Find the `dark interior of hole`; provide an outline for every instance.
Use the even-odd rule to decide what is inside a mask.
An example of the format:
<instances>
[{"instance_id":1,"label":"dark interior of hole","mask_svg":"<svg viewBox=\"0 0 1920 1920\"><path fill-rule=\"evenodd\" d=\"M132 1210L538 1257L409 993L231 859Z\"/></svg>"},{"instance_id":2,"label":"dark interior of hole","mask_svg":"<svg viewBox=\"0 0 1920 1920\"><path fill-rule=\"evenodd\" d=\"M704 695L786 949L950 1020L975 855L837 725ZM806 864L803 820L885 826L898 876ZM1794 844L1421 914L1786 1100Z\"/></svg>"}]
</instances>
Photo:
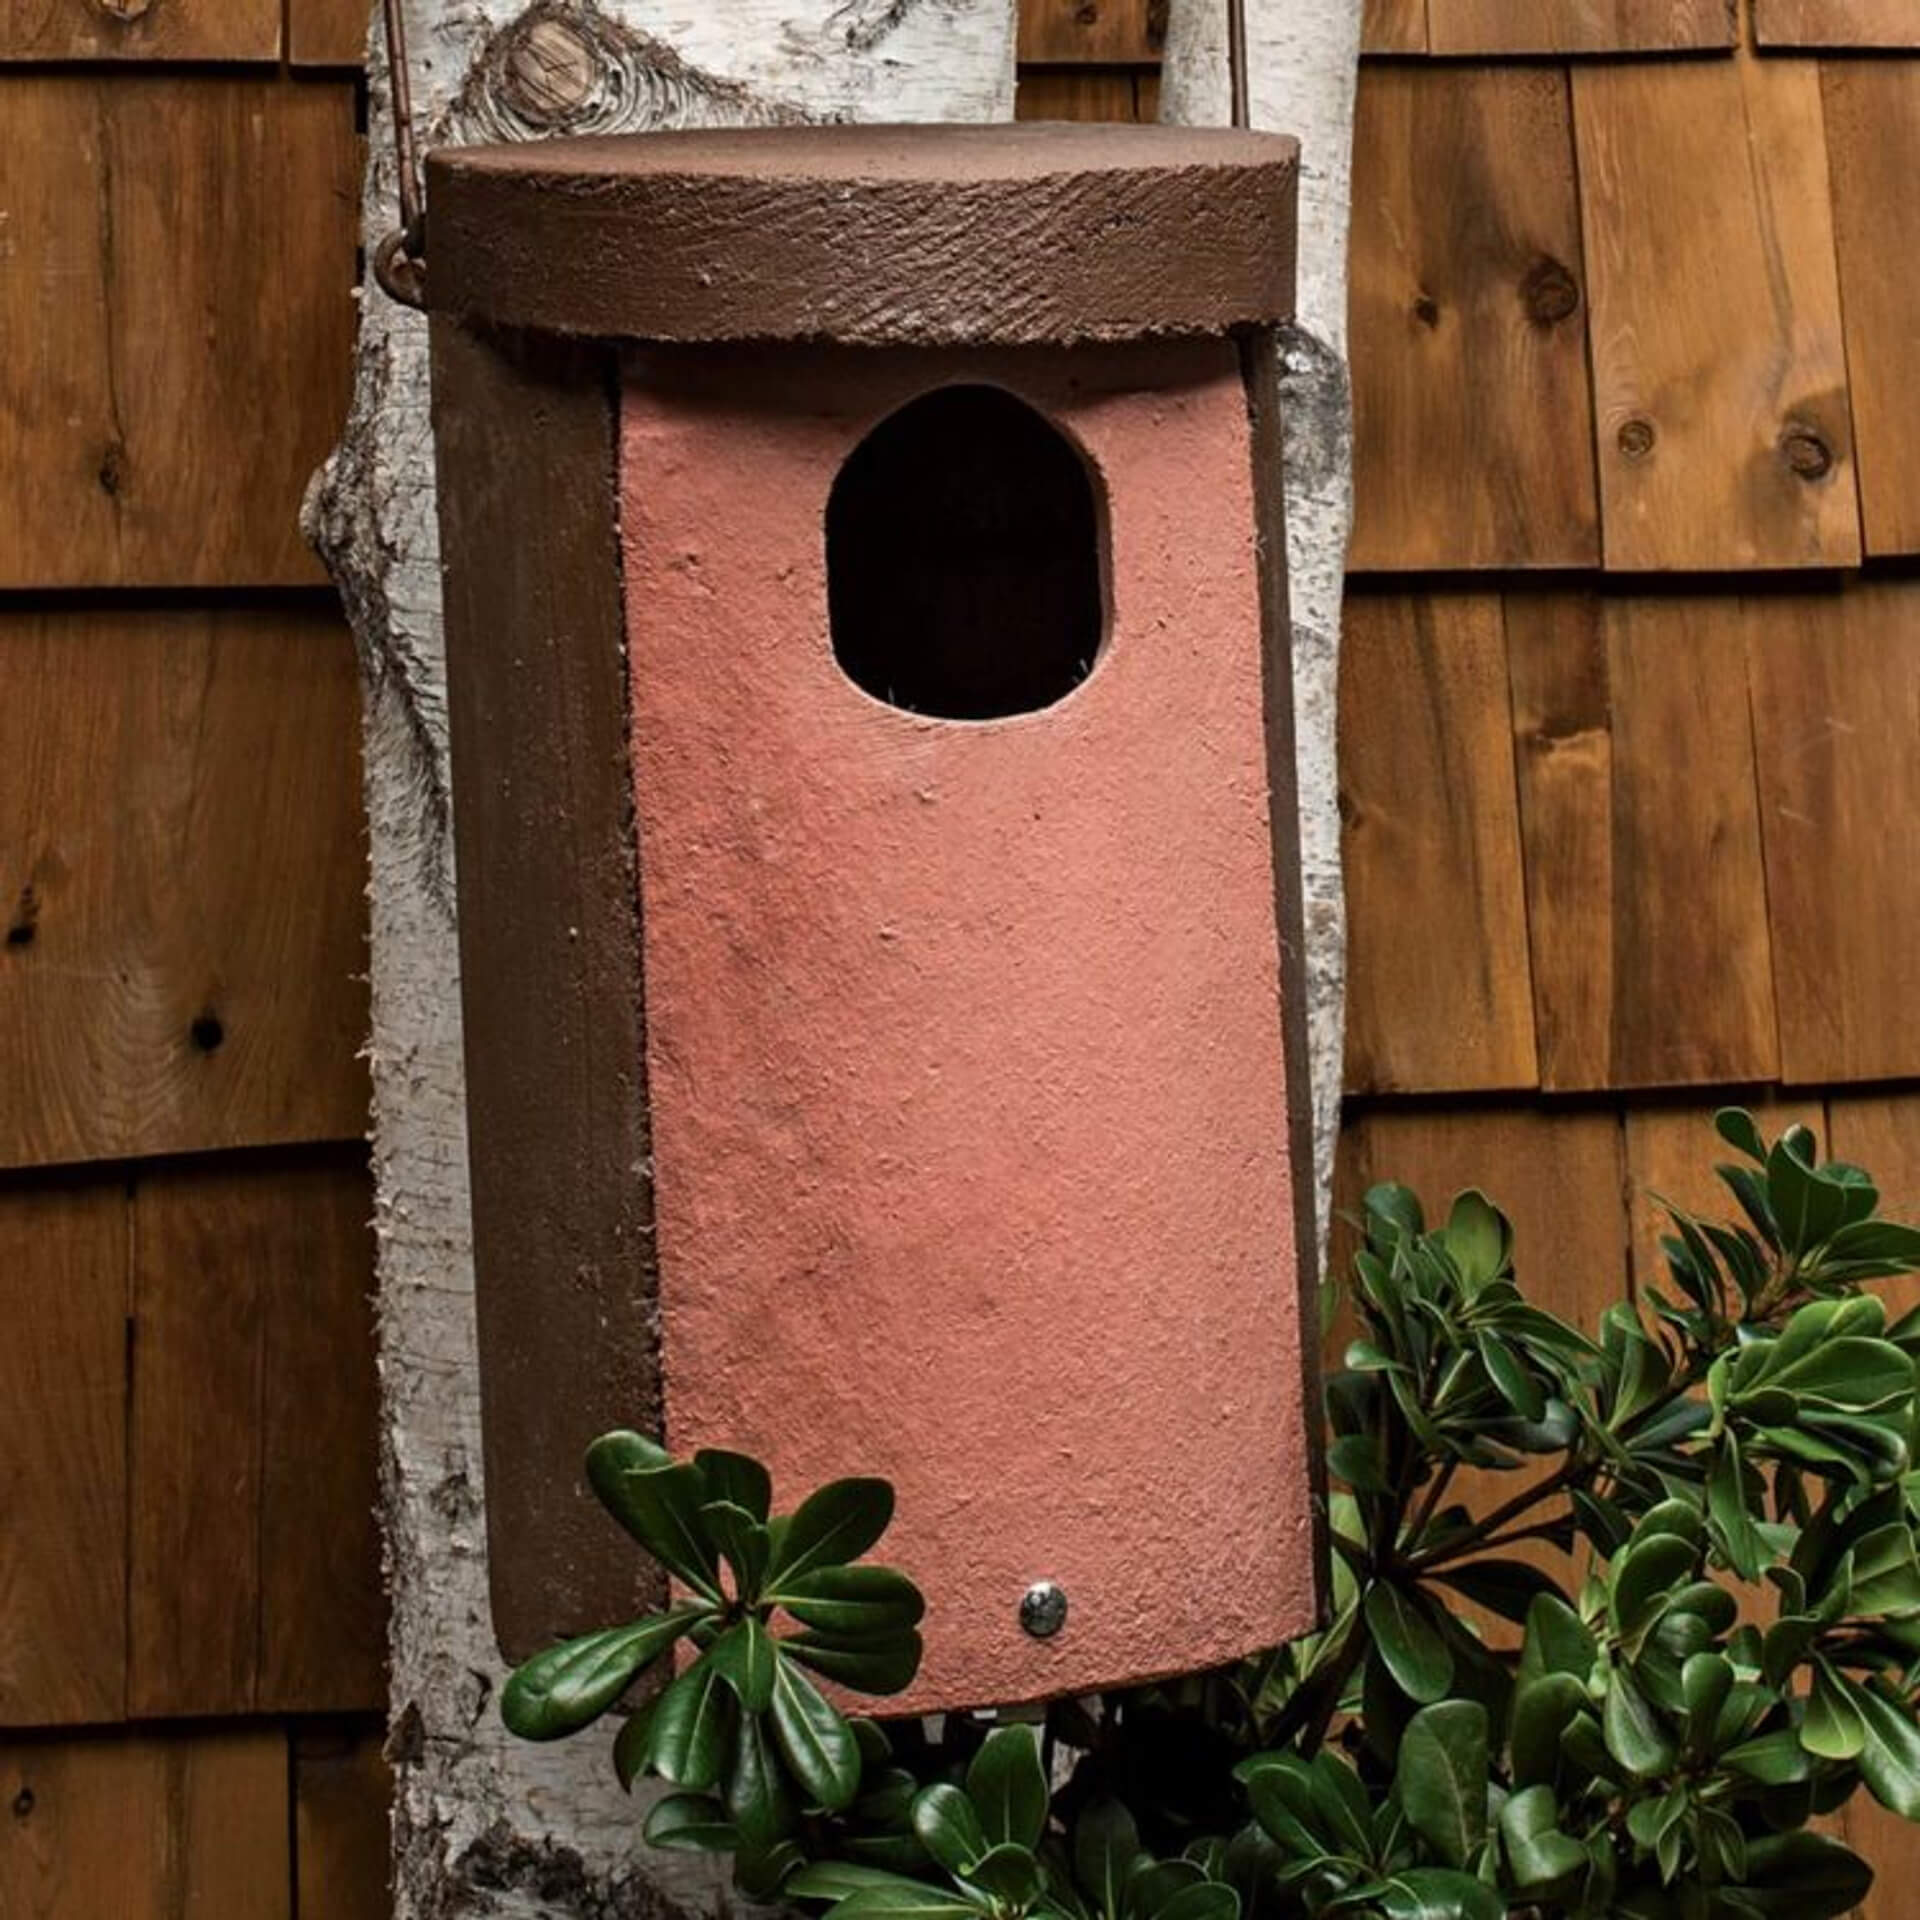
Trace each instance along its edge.
<instances>
[{"instance_id":1,"label":"dark interior of hole","mask_svg":"<svg viewBox=\"0 0 1920 1920\"><path fill-rule=\"evenodd\" d=\"M912 712L957 719L987 719L1045 708L1068 693L1090 673L1103 636L1104 603L1100 516L1091 475L1078 451L1032 407L997 387L957 386L925 394L879 424L849 457L836 480L826 516L830 615L835 655L851 679L870 695Z\"/></svg>"}]
</instances>

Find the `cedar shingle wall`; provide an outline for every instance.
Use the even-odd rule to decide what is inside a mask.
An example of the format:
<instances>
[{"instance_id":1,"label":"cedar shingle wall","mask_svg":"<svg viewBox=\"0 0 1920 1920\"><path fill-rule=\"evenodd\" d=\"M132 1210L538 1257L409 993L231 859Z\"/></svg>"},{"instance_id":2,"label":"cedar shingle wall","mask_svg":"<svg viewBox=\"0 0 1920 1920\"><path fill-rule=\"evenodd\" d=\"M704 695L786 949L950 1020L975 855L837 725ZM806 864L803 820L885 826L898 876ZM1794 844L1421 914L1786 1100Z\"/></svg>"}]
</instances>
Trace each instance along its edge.
<instances>
[{"instance_id":1,"label":"cedar shingle wall","mask_svg":"<svg viewBox=\"0 0 1920 1920\"><path fill-rule=\"evenodd\" d=\"M290 39L280 0L0 0L0 1061L0 1913L70 1920L149 1920L187 1912L243 1920L376 1920L385 1913L384 1620L374 1519L376 1427L366 1126L365 886L353 645L296 525L301 489L335 436L346 397L357 259L358 77L345 69L292 73L280 61L339 58L344 38L324 7L297 0Z\"/></svg>"},{"instance_id":2,"label":"cedar shingle wall","mask_svg":"<svg viewBox=\"0 0 1920 1920\"><path fill-rule=\"evenodd\" d=\"M1583 1319L1658 1269L1657 1193L1714 1205L1708 1118L1729 1097L1765 1106L1771 1128L1799 1119L1880 1175L1892 1206L1920 1211L1920 405L1920 0L1369 0L1358 118L1351 301L1359 495L1343 670L1341 748L1352 968L1341 1206L1379 1177L1409 1180L1436 1206L1464 1184L1484 1185L1512 1211L1532 1286ZM1022 84L1022 113L1127 118L1150 96L1154 45L1101 24L1114 0L1025 0L1027 53L1050 62ZM1920 1833L1864 1805L1845 1817L1883 1876L1867 1920L1900 1920L1920 1857Z\"/></svg>"}]
</instances>

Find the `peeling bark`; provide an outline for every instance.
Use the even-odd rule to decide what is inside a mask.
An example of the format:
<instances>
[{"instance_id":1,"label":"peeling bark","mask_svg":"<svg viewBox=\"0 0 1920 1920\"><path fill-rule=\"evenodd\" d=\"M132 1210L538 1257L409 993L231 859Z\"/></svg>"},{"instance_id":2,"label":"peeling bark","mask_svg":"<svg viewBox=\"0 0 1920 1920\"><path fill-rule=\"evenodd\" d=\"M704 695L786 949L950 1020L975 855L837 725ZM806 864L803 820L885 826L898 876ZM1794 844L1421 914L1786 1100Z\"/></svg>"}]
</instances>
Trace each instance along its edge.
<instances>
[{"instance_id":1,"label":"peeling bark","mask_svg":"<svg viewBox=\"0 0 1920 1920\"><path fill-rule=\"evenodd\" d=\"M1344 571L1352 513L1351 406L1346 364L1347 260L1354 106L1362 0L1247 0L1249 116L1255 128L1292 133L1302 141L1298 322L1285 339L1280 380L1294 658L1295 707L1318 1221L1324 1262L1342 1086L1346 966L1336 742L1339 642ZM1161 117L1176 124L1221 124L1232 118L1226 0L1179 0L1171 16Z\"/></svg>"}]
</instances>

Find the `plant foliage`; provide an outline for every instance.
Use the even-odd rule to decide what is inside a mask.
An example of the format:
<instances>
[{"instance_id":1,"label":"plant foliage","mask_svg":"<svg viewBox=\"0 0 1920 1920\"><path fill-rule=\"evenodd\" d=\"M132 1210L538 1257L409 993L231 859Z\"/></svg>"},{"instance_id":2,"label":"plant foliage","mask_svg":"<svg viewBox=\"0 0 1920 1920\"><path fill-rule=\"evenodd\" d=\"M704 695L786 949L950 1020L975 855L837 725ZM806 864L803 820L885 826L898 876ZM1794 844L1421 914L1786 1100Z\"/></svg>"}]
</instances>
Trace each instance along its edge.
<instances>
[{"instance_id":1,"label":"plant foliage","mask_svg":"<svg viewBox=\"0 0 1920 1920\"><path fill-rule=\"evenodd\" d=\"M1853 1908L1872 1879L1862 1860L1811 1824L1861 1790L1920 1820L1920 1475L1915 1469L1920 1312L1892 1322L1870 1283L1920 1270L1920 1230L1880 1218L1875 1185L1859 1168L1821 1161L1805 1128L1769 1143L1747 1113L1718 1115L1734 1218L1711 1223L1670 1208L1666 1283L1611 1309L1590 1336L1530 1301L1516 1280L1510 1224L1479 1192L1463 1194L1436 1228L1402 1186L1367 1195L1350 1291L1357 1332L1326 1388L1333 1571L1324 1629L1239 1667L1005 1720L845 1721L808 1675L873 1695L907 1686L919 1659L920 1595L902 1575L860 1563L891 1515L884 1482L840 1481L773 1521L765 1472L737 1455L703 1454L684 1466L630 1433L598 1442L588 1472L603 1501L691 1596L667 1613L551 1650L513 1675L502 1708L517 1733L554 1738L595 1720L681 1638L696 1656L623 1724L614 1752L624 1782L652 1773L670 1786L645 1823L654 1844L731 1851L745 1891L831 1905L831 1920L1635 1920L1818 1920ZM1461 1499L1464 1473L1506 1476L1511 1496Z\"/></svg>"}]
</instances>

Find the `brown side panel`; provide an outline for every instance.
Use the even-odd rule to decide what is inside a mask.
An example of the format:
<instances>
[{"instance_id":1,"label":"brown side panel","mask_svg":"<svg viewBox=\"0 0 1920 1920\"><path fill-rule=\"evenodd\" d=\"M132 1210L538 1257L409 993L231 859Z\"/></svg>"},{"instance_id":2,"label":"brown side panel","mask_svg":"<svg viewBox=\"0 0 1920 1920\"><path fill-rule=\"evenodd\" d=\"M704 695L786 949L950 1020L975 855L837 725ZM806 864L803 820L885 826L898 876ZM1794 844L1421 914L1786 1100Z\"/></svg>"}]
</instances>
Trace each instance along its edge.
<instances>
[{"instance_id":1,"label":"brown side panel","mask_svg":"<svg viewBox=\"0 0 1920 1920\"><path fill-rule=\"evenodd\" d=\"M496 1635L507 1657L521 1659L556 1636L611 1623L663 1598L662 1578L594 1502L582 1479L582 1453L596 1434L620 1425L657 1433L659 1406L650 1154L614 492L613 417L607 371L596 350L477 336L437 317L433 326L433 389L442 530L491 1584Z\"/></svg>"},{"instance_id":2,"label":"brown side panel","mask_svg":"<svg viewBox=\"0 0 1920 1920\"><path fill-rule=\"evenodd\" d=\"M1281 963L1283 1042L1287 1081L1288 1161L1292 1183L1303 1370L1302 1410L1307 1426L1305 1454L1313 1476L1316 1581L1324 1610L1328 1588L1327 1475L1322 1424L1320 1266L1314 1199L1314 1116L1306 1013L1308 982L1302 889L1291 620L1283 482L1282 352L1279 334L1264 330L1250 337L1243 351L1250 406L1264 646L1263 673L1271 827Z\"/></svg>"}]
</instances>

